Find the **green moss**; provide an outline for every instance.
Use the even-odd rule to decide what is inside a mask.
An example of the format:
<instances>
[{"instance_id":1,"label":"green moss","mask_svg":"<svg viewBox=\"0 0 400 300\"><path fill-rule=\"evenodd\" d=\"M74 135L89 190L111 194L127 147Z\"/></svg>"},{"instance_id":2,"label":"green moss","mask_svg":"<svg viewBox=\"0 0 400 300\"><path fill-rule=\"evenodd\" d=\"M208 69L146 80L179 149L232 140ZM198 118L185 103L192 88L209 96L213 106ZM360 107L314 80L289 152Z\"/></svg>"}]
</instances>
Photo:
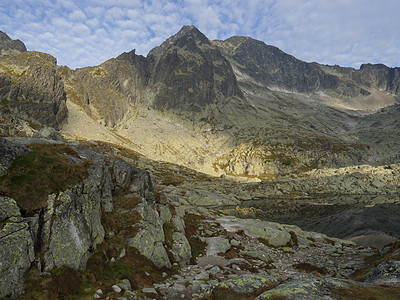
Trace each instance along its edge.
<instances>
[{"instance_id":1,"label":"green moss","mask_svg":"<svg viewBox=\"0 0 400 300\"><path fill-rule=\"evenodd\" d=\"M54 193L59 192L71 187L75 184L87 177L89 162L79 165L71 164L69 160L63 153L77 156L77 154L73 149L66 145L60 144L31 144L32 152L21 155L15 159L13 163L9 168L6 175L0 178L0 190L4 196L8 196L14 198L21 209L22 213L26 215L33 213L39 209L47 206L48 195Z\"/></svg>"}]
</instances>

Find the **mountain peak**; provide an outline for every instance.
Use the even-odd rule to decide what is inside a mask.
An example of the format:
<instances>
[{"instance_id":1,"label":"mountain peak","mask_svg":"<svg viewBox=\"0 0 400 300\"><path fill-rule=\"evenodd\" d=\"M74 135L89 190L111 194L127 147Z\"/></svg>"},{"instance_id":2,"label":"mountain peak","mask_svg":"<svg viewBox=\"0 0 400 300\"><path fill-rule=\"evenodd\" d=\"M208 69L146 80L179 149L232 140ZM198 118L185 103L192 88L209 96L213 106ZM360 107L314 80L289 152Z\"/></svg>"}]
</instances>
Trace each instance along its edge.
<instances>
[{"instance_id":1,"label":"mountain peak","mask_svg":"<svg viewBox=\"0 0 400 300\"><path fill-rule=\"evenodd\" d=\"M191 38L195 41L204 44L204 43L209 44L210 42L206 36L201 32L193 25L185 25L174 35L169 38L163 42L160 46L156 47L153 49L148 53L148 57L153 56L154 58L158 58L162 56L168 48L179 40L183 39L187 40Z\"/></svg>"},{"instance_id":2,"label":"mountain peak","mask_svg":"<svg viewBox=\"0 0 400 300\"><path fill-rule=\"evenodd\" d=\"M16 54L27 51L25 44L22 41L18 40L13 40L5 33L1 31L0 32L0 59L2 59L13 55Z\"/></svg>"}]
</instances>

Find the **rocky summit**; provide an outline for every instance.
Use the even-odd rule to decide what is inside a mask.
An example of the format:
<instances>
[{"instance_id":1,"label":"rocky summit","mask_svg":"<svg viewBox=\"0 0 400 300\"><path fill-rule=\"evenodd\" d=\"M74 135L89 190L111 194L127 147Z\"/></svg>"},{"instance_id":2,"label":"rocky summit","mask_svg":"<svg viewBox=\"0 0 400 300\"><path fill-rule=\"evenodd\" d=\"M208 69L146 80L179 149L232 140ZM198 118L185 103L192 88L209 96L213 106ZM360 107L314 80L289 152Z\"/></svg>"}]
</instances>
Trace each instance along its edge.
<instances>
[{"instance_id":1,"label":"rocky summit","mask_svg":"<svg viewBox=\"0 0 400 300\"><path fill-rule=\"evenodd\" d=\"M41 52L27 51L24 44L0 31L0 298L9 299L400 299L400 202L400 69L378 64L362 64L359 69L304 62L272 46L248 37L235 36L223 41L209 39L194 26L186 26L143 57L132 50L95 66L73 70L57 64L56 58Z\"/></svg>"}]
</instances>

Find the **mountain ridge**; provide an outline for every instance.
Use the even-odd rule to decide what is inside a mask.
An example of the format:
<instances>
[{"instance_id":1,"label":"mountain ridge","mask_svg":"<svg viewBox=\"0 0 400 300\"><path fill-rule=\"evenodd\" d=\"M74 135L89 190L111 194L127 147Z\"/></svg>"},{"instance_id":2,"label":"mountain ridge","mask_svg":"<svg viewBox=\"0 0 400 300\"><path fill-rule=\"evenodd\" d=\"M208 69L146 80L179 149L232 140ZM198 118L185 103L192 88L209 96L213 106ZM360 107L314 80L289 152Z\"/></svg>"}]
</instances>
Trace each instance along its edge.
<instances>
[{"instance_id":1,"label":"mountain ridge","mask_svg":"<svg viewBox=\"0 0 400 300\"><path fill-rule=\"evenodd\" d=\"M72 119L60 126L67 136L85 138L108 137L114 142L129 146L153 159L174 162L214 175L228 174L243 176L269 177L313 168L330 167L341 167L369 162L375 163L386 157L395 157L396 143L392 144L385 155L372 143L374 134L366 134L362 126L365 115L399 102L399 68L391 68L381 65L363 64L359 70L304 62L274 47L248 37L235 36L223 41L211 41L194 26L184 26L180 31L150 51L147 57L135 54L135 50L126 52L99 65L71 70L63 65L57 68L67 99L66 103ZM79 127L86 123L93 122L92 130L82 131Z\"/></svg>"}]
</instances>

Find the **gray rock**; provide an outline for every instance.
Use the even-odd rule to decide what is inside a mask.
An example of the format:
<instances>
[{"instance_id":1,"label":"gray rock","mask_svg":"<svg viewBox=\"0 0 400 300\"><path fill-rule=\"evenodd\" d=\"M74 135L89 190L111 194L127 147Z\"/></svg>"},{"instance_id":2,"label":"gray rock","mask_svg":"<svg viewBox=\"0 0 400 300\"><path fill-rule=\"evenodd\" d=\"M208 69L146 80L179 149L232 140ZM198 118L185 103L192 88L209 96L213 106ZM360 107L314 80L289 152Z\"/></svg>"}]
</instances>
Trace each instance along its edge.
<instances>
[{"instance_id":1,"label":"gray rock","mask_svg":"<svg viewBox=\"0 0 400 300\"><path fill-rule=\"evenodd\" d=\"M132 289L130 281L127 279L122 279L120 283L117 284L120 288L126 290L124 291L128 291Z\"/></svg>"},{"instance_id":2,"label":"gray rock","mask_svg":"<svg viewBox=\"0 0 400 300\"><path fill-rule=\"evenodd\" d=\"M134 172L134 168L128 163L124 161L117 159L111 159L110 163L109 163L111 171L112 178L114 183L115 183L115 190L120 191L122 191L126 189L131 183L133 176Z\"/></svg>"},{"instance_id":3,"label":"gray rock","mask_svg":"<svg viewBox=\"0 0 400 300\"><path fill-rule=\"evenodd\" d=\"M195 275L195 280L205 280L209 279L209 273L205 272L200 273Z\"/></svg>"},{"instance_id":4,"label":"gray rock","mask_svg":"<svg viewBox=\"0 0 400 300\"><path fill-rule=\"evenodd\" d=\"M180 217L176 215L177 216L173 216L172 221L173 227L174 225L175 230L184 233L185 231L185 225L184 220Z\"/></svg>"},{"instance_id":5,"label":"gray rock","mask_svg":"<svg viewBox=\"0 0 400 300\"><path fill-rule=\"evenodd\" d=\"M45 127L39 131L35 132L33 136L35 138L40 138L49 140L60 141L60 142L64 141L64 139L60 133L58 131L51 127Z\"/></svg>"},{"instance_id":6,"label":"gray rock","mask_svg":"<svg viewBox=\"0 0 400 300\"><path fill-rule=\"evenodd\" d=\"M207 274L208 273L212 275L215 275L221 272L221 269L217 266L212 267L211 269L207 270Z\"/></svg>"},{"instance_id":7,"label":"gray rock","mask_svg":"<svg viewBox=\"0 0 400 300\"><path fill-rule=\"evenodd\" d=\"M64 265L77 269L84 269L88 258L90 257L94 247L103 241L104 237L104 229L101 223L101 207L104 200L102 196L111 194L112 185L107 179L110 175L103 156L92 151L84 150L77 148L78 153L84 156L94 162L89 169L89 177L75 187L60 193L49 196L48 205L45 214L41 237L41 242L44 260L43 264L47 270ZM57 207L53 207L56 202L60 203Z\"/></svg>"},{"instance_id":8,"label":"gray rock","mask_svg":"<svg viewBox=\"0 0 400 300\"><path fill-rule=\"evenodd\" d=\"M214 237L206 238L207 245L206 254L207 255L209 256L214 255L221 253L226 253L231 247L231 246L228 239L224 238L225 237L217 236L219 237Z\"/></svg>"},{"instance_id":9,"label":"gray rock","mask_svg":"<svg viewBox=\"0 0 400 300\"><path fill-rule=\"evenodd\" d=\"M24 275L29 268L34 260L34 246L28 224L27 222L21 222L20 218L16 219L17 222L13 222L13 216L5 223L0 223L0 299L9 296L14 297L22 292ZM4 198L0 198L1 202Z\"/></svg>"},{"instance_id":10,"label":"gray rock","mask_svg":"<svg viewBox=\"0 0 400 300\"><path fill-rule=\"evenodd\" d=\"M181 232L174 232L172 236L173 242L171 251L173 255L175 262L176 262L181 266L185 266L189 264L190 263L191 255L191 248L189 243L185 235Z\"/></svg>"},{"instance_id":11,"label":"gray rock","mask_svg":"<svg viewBox=\"0 0 400 300\"><path fill-rule=\"evenodd\" d=\"M331 292L330 289L335 288L346 288L350 285L340 280L317 278L300 278L298 279L294 279L279 285L275 288L267 291L258 296L256 300L268 299L274 296L283 296L289 300L308 300L331 299L330 296Z\"/></svg>"},{"instance_id":12,"label":"gray rock","mask_svg":"<svg viewBox=\"0 0 400 300\"><path fill-rule=\"evenodd\" d=\"M244 274L246 275L241 275L231 279L224 281L213 286L205 292L208 294L212 294L212 291L217 287L227 288L239 293L252 293L261 288L272 284L276 284L280 283L279 279L272 276L261 275L255 274Z\"/></svg>"},{"instance_id":13,"label":"gray rock","mask_svg":"<svg viewBox=\"0 0 400 300\"><path fill-rule=\"evenodd\" d=\"M156 295L158 294L156 290L153 288L143 288L142 291L143 293L148 294L156 294Z\"/></svg>"},{"instance_id":14,"label":"gray rock","mask_svg":"<svg viewBox=\"0 0 400 300\"><path fill-rule=\"evenodd\" d=\"M5 197L1 197L0 195L0 222L2 222L7 219L11 217L15 217L20 216L20 211L15 200L11 198Z\"/></svg>"},{"instance_id":15,"label":"gray rock","mask_svg":"<svg viewBox=\"0 0 400 300\"><path fill-rule=\"evenodd\" d=\"M117 285L113 285L112 288L112 290L116 293L121 293L122 289Z\"/></svg>"},{"instance_id":16,"label":"gray rock","mask_svg":"<svg viewBox=\"0 0 400 300\"><path fill-rule=\"evenodd\" d=\"M0 132L9 135L14 135L20 132L22 122L26 122L32 124L42 126L50 126L59 130L67 118L66 95L57 64L56 59L50 55L38 52L23 52L0 62L2 66L0 74L0 99L7 101L2 101L2 117L0 121ZM4 71L8 69L13 71L9 72Z\"/></svg>"},{"instance_id":17,"label":"gray rock","mask_svg":"<svg viewBox=\"0 0 400 300\"><path fill-rule=\"evenodd\" d=\"M13 40L5 33L1 31L0 32L0 59L3 59L12 55L27 51L25 44L22 41L18 40Z\"/></svg>"},{"instance_id":18,"label":"gray rock","mask_svg":"<svg viewBox=\"0 0 400 300\"><path fill-rule=\"evenodd\" d=\"M172 216L171 212L168 205L159 205L158 208L160 219L161 224L164 225L164 223L169 222L171 220Z\"/></svg>"},{"instance_id":19,"label":"gray rock","mask_svg":"<svg viewBox=\"0 0 400 300\"><path fill-rule=\"evenodd\" d=\"M400 261L388 261L380 264L374 268L367 274L367 278L366 281L370 283L378 284L389 283L400 283Z\"/></svg>"},{"instance_id":20,"label":"gray rock","mask_svg":"<svg viewBox=\"0 0 400 300\"><path fill-rule=\"evenodd\" d=\"M148 171L142 170L137 168L133 168L133 181L130 187L130 191L138 196L145 198L145 199L151 203L155 202L154 201L154 194L153 185L150 174Z\"/></svg>"},{"instance_id":21,"label":"gray rock","mask_svg":"<svg viewBox=\"0 0 400 300\"><path fill-rule=\"evenodd\" d=\"M234 239L233 238L230 242L232 246L237 247L240 245L240 242Z\"/></svg>"}]
</instances>

